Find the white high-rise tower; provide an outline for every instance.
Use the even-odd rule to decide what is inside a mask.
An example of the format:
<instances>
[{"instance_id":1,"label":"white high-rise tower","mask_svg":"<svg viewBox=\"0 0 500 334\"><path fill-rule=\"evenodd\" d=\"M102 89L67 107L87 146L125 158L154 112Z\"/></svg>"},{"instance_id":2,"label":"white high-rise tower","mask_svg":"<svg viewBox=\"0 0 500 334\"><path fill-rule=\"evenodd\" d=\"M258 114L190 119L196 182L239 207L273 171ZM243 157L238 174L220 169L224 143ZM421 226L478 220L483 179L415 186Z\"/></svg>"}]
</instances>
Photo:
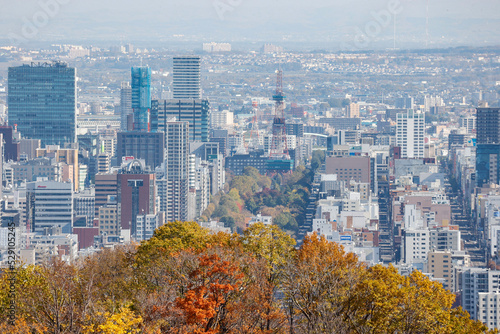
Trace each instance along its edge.
<instances>
[{"instance_id":1,"label":"white high-rise tower","mask_svg":"<svg viewBox=\"0 0 500 334\"><path fill-rule=\"evenodd\" d=\"M424 158L424 146L425 124L425 115L424 113L412 110L409 110L405 113L397 113L397 120L396 145L401 147L401 158Z\"/></svg>"},{"instance_id":2,"label":"white high-rise tower","mask_svg":"<svg viewBox=\"0 0 500 334\"><path fill-rule=\"evenodd\" d=\"M173 99L201 99L200 73L200 56L179 56L173 58Z\"/></svg>"}]
</instances>

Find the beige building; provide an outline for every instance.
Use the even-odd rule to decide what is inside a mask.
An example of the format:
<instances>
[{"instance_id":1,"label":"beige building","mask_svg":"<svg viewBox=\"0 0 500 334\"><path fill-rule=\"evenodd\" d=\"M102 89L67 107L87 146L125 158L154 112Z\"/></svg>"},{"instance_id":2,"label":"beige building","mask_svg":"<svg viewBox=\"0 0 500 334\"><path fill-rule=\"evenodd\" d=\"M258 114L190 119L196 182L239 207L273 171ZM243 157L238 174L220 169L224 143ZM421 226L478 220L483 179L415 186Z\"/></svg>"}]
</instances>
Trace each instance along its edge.
<instances>
[{"instance_id":1,"label":"beige building","mask_svg":"<svg viewBox=\"0 0 500 334\"><path fill-rule=\"evenodd\" d=\"M337 179L341 181L346 181L347 185L352 180L363 183L370 183L370 157L352 156L338 156L336 157L326 157L326 174L337 174Z\"/></svg>"},{"instance_id":2,"label":"beige building","mask_svg":"<svg viewBox=\"0 0 500 334\"><path fill-rule=\"evenodd\" d=\"M119 236L121 232L120 224L118 218L118 211L116 205L110 205L104 206L99 208L99 235L105 235L109 236L110 235Z\"/></svg>"},{"instance_id":3,"label":"beige building","mask_svg":"<svg viewBox=\"0 0 500 334\"><path fill-rule=\"evenodd\" d=\"M42 149L41 148L36 150L36 157L40 157L55 158L56 162L60 163L64 163L73 167L73 169L71 172L72 175L67 177L73 182L73 190L78 192L80 183L79 180L79 172L78 149L62 149L57 145L47 145L46 148Z\"/></svg>"},{"instance_id":4,"label":"beige building","mask_svg":"<svg viewBox=\"0 0 500 334\"><path fill-rule=\"evenodd\" d=\"M346 107L347 113L347 117L350 118L359 118L360 114L360 109L359 104L355 103L351 103Z\"/></svg>"},{"instance_id":5,"label":"beige building","mask_svg":"<svg viewBox=\"0 0 500 334\"><path fill-rule=\"evenodd\" d=\"M434 279L438 280L442 282L445 289L453 292L455 284L455 276L453 268L452 259L452 251L432 251L428 253L428 272L432 274Z\"/></svg>"}]
</instances>

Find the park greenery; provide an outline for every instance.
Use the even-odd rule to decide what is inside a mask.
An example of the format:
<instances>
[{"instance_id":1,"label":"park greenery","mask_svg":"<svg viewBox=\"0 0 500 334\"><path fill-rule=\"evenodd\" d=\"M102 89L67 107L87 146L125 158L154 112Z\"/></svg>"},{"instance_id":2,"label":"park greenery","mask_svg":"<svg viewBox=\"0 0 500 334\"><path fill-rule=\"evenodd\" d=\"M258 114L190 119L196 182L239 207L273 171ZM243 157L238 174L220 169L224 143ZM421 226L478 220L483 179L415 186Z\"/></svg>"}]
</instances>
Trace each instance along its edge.
<instances>
[{"instance_id":1,"label":"park greenery","mask_svg":"<svg viewBox=\"0 0 500 334\"><path fill-rule=\"evenodd\" d=\"M243 231L249 217L260 213L264 216L272 216L274 224L294 237L305 218L305 210L307 206L312 182L314 174L324 161L325 155L323 151L314 151L311 161L311 165L309 169L302 165L298 166L293 173L287 174L261 175L254 167L245 167L243 175L232 177L226 190L213 198L208 207L200 218L200 221L217 220L224 222L227 226L232 228L236 227L239 232Z\"/></svg>"},{"instance_id":2,"label":"park greenery","mask_svg":"<svg viewBox=\"0 0 500 334\"><path fill-rule=\"evenodd\" d=\"M416 270L408 276L401 276L394 267L378 265L369 268L358 261L354 254L345 252L341 246L315 234L306 237L300 248L295 248L295 240L275 226L258 223L251 226L241 234L211 233L194 222L172 222L158 228L152 238L137 245L118 246L113 249L106 249L70 264L56 260L40 265L18 266L15 273L14 294L9 293L12 275L9 271L0 274L0 332L13 334L30 333L48 334L77 333L121 334L130 333L195 333L199 334L246 333L265 334L280 333L488 333L487 328L479 322L471 320L464 310L452 307L455 296ZM10 324L7 316L10 303L15 302L16 318L15 326Z\"/></svg>"}]
</instances>

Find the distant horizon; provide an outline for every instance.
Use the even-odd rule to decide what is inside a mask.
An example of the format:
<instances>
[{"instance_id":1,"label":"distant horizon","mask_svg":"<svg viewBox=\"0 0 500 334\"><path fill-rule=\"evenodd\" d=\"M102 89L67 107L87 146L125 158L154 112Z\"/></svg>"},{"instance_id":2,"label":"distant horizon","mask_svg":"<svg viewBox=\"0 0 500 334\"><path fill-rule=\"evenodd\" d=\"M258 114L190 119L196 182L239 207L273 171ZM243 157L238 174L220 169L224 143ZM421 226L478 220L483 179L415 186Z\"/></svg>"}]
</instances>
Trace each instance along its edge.
<instances>
[{"instance_id":1,"label":"distant horizon","mask_svg":"<svg viewBox=\"0 0 500 334\"><path fill-rule=\"evenodd\" d=\"M130 43L135 48L153 50L160 52L188 52L204 54L209 54L203 50L203 43L230 43L233 49L229 52L218 52L223 54L243 52L258 51L266 44L276 45L284 48L283 52L298 52L319 53L323 52L334 53L359 53L382 52L435 52L451 50L455 50L472 51L477 50L496 51L500 50L500 43L480 45L470 45L464 44L436 46L430 47L415 45L411 45L394 49L389 47L376 47L369 49L342 49L333 45L317 42L268 41L264 40L242 41L212 40L183 41L177 40L167 40L162 42L132 41L124 42L120 40L70 40L40 41L18 46L9 44L9 40L0 38L0 48L5 47L14 46L26 50L51 49L52 46L63 45L70 45L86 47L96 47L102 49L109 49L110 47L125 46Z\"/></svg>"},{"instance_id":2,"label":"distant horizon","mask_svg":"<svg viewBox=\"0 0 500 334\"><path fill-rule=\"evenodd\" d=\"M5 0L0 0L3 9L0 15L0 43L29 48L40 43L59 43L65 41L81 44L85 42L114 41L125 44L140 41L145 44L206 42L211 41L237 43L317 43L327 50L378 50L390 48L408 49L443 48L466 45L471 47L500 45L500 2L493 0L472 1L462 0L443 0L439 2L402 0L376 0L369 2L356 0L346 3L342 1L312 0L305 4L296 0L275 0L269 3L262 0L192 0L188 2L149 0L138 3L131 0L113 0L105 1L89 0L84 3L73 0L24 0L23 5Z\"/></svg>"}]
</instances>

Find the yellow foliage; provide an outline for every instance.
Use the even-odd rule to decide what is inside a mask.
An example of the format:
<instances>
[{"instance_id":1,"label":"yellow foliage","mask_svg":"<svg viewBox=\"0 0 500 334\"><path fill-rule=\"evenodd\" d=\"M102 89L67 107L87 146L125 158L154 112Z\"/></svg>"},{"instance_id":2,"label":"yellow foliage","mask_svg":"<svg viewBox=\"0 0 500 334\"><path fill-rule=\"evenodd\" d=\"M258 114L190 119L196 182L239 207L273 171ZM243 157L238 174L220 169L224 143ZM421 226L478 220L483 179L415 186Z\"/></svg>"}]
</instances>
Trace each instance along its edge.
<instances>
[{"instance_id":1,"label":"yellow foliage","mask_svg":"<svg viewBox=\"0 0 500 334\"><path fill-rule=\"evenodd\" d=\"M107 312L104 314L105 322L99 325L94 324L90 326L84 327L84 334L88 334L92 333L99 334L133 334L141 332L140 327L143 321L141 316L136 316L130 309L126 307L122 307L119 313L113 314Z\"/></svg>"}]
</instances>

